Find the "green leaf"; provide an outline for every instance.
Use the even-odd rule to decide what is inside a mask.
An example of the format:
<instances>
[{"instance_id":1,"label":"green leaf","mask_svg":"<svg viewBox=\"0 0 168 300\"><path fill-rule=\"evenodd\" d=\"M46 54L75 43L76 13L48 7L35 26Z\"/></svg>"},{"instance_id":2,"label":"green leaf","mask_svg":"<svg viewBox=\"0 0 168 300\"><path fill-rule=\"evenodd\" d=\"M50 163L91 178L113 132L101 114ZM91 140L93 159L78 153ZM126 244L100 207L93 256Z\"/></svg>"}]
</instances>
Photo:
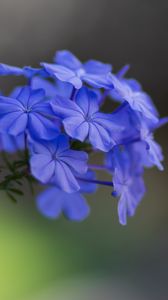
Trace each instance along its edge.
<instances>
[{"instance_id":1,"label":"green leaf","mask_svg":"<svg viewBox=\"0 0 168 300\"><path fill-rule=\"evenodd\" d=\"M23 196L24 194L21 190L14 188L10 188L9 191L20 196Z\"/></svg>"},{"instance_id":2,"label":"green leaf","mask_svg":"<svg viewBox=\"0 0 168 300\"><path fill-rule=\"evenodd\" d=\"M17 203L17 199L9 192L7 192L8 197L12 200L13 203Z\"/></svg>"}]
</instances>

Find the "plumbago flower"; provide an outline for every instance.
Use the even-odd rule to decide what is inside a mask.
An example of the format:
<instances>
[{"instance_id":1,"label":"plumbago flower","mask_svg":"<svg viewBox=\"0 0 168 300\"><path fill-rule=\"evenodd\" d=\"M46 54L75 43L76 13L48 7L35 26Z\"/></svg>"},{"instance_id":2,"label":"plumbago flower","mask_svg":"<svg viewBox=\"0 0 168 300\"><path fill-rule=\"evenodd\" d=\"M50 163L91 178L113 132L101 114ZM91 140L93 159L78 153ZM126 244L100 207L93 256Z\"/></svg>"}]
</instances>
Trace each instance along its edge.
<instances>
[{"instance_id":1,"label":"plumbago flower","mask_svg":"<svg viewBox=\"0 0 168 300\"><path fill-rule=\"evenodd\" d=\"M80 189L79 185L75 177L74 172L79 175L86 173L87 169L87 163L88 157L87 153L81 151L69 150L69 144L68 137L64 136L65 135L61 135L57 137L57 139L50 142L33 143L32 148L32 153L30 161L31 170L34 177L41 181L43 183L53 183L65 192L70 193L77 191Z\"/></svg>"},{"instance_id":2,"label":"plumbago flower","mask_svg":"<svg viewBox=\"0 0 168 300\"><path fill-rule=\"evenodd\" d=\"M65 50L57 52L54 58L54 64L44 63L41 64L48 73L52 76L64 82L67 82L73 85L76 89L80 89L84 82L96 88L106 88L110 89L112 86L108 79L108 75L109 75L112 69L111 65L102 63L98 61L94 60L90 60L83 64L69 51Z\"/></svg>"},{"instance_id":3,"label":"plumbago flower","mask_svg":"<svg viewBox=\"0 0 168 300\"><path fill-rule=\"evenodd\" d=\"M57 96L51 103L53 110L57 115L62 117L65 130L68 135L81 141L82 142L88 138L92 146L96 148L106 152L110 150L116 143L113 137L113 133L123 129L118 125L117 126L113 120L113 115L99 112L99 108L97 96L93 91L91 91L84 87L80 89L76 96L75 101L72 101L69 99Z\"/></svg>"},{"instance_id":4,"label":"plumbago flower","mask_svg":"<svg viewBox=\"0 0 168 300\"><path fill-rule=\"evenodd\" d=\"M162 171L163 167L163 155L161 147L154 139L154 132L168 122L168 117L160 119L159 114L150 97L142 88L141 84L135 79L125 77L130 66L125 66L115 74L112 71L112 66L92 59L83 63L69 51L65 50L56 52L53 63L41 63L39 69L28 66L18 67L0 64L0 76L24 76L27 80L27 86L17 86L7 96L0 92L0 147L3 163L0 167L1 175L0 189L5 191L12 201L16 201L16 196L23 195L22 184L27 181L32 191L39 184L44 189L36 198L37 209L46 217L56 220L62 214L72 221L82 221L89 215L90 209L89 205L83 194L90 194L95 193L99 186L104 185L110 189L110 193L118 202L118 214L120 224L125 225L128 217L132 217L145 194L146 189L143 177L145 168L151 168L155 166ZM88 161L97 152L101 152L103 157L102 162L96 165ZM109 181L104 181L97 178L96 170L105 171L109 174ZM116 102L114 107L112 101ZM107 109L105 103L108 102ZM104 112L108 109L108 113Z\"/></svg>"},{"instance_id":5,"label":"plumbago flower","mask_svg":"<svg viewBox=\"0 0 168 300\"><path fill-rule=\"evenodd\" d=\"M15 90L16 98L12 97L8 97L0 96L0 132L5 133L16 136L23 134L26 130L33 138L38 138L50 140L54 138L58 135L58 130L55 125L53 121L48 118L47 116L52 114L49 103L45 102L45 94L43 89L33 90L29 87L23 87L17 95Z\"/></svg>"}]
</instances>

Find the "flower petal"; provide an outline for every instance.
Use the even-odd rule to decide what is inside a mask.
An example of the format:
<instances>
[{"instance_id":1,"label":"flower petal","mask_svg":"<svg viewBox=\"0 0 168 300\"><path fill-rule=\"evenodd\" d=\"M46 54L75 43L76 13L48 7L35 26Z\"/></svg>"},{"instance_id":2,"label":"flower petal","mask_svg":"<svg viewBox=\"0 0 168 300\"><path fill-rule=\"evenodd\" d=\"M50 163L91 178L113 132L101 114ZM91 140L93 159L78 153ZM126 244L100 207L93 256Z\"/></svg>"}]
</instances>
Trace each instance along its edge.
<instances>
[{"instance_id":1,"label":"flower petal","mask_svg":"<svg viewBox=\"0 0 168 300\"><path fill-rule=\"evenodd\" d=\"M76 116L73 117L65 118L63 122L66 133L70 136L81 141L83 141L87 138L89 131L89 123L81 120L81 117Z\"/></svg>"},{"instance_id":2,"label":"flower petal","mask_svg":"<svg viewBox=\"0 0 168 300\"><path fill-rule=\"evenodd\" d=\"M59 65L50 64L46 63L42 63L42 65L48 73L52 76L57 78L58 79L62 81L71 83L76 89L80 89L82 86L82 82L80 78L78 77L77 76L75 72L63 66Z\"/></svg>"},{"instance_id":3,"label":"flower petal","mask_svg":"<svg viewBox=\"0 0 168 300\"><path fill-rule=\"evenodd\" d=\"M72 169L79 174L83 174L86 173L88 166L87 168L87 163L88 157L87 153L83 151L70 150L66 150L68 151L63 152L61 157L61 161L62 161L67 164L67 165L71 167L71 169Z\"/></svg>"},{"instance_id":4,"label":"flower petal","mask_svg":"<svg viewBox=\"0 0 168 300\"><path fill-rule=\"evenodd\" d=\"M112 139L110 135L103 127L96 123L92 123L90 124L89 139L90 141L93 146L97 149L99 149L105 152L108 152L112 147Z\"/></svg>"},{"instance_id":5,"label":"flower petal","mask_svg":"<svg viewBox=\"0 0 168 300\"><path fill-rule=\"evenodd\" d=\"M40 138L48 140L51 140L57 137L59 132L58 129L54 123L50 120L38 113L34 112L29 114L28 128L31 136L36 138Z\"/></svg>"},{"instance_id":6,"label":"flower petal","mask_svg":"<svg viewBox=\"0 0 168 300\"><path fill-rule=\"evenodd\" d=\"M23 69L22 69L18 67L12 66L5 64L0 64L0 74L1 76L4 75L2 76L7 75L13 75L18 76L23 75Z\"/></svg>"},{"instance_id":7,"label":"flower petal","mask_svg":"<svg viewBox=\"0 0 168 300\"><path fill-rule=\"evenodd\" d=\"M99 109L97 94L92 91L87 89L87 88L84 87L80 89L76 97L76 102L82 110L85 116L89 116L98 111Z\"/></svg>"},{"instance_id":8,"label":"flower petal","mask_svg":"<svg viewBox=\"0 0 168 300\"><path fill-rule=\"evenodd\" d=\"M55 165L55 174L53 178L52 183L59 187L59 188L68 193L72 193L77 191L81 188L80 187L72 172L68 166L64 163L59 161L57 161Z\"/></svg>"},{"instance_id":9,"label":"flower petal","mask_svg":"<svg viewBox=\"0 0 168 300\"><path fill-rule=\"evenodd\" d=\"M86 72L92 74L106 74L112 71L112 66L110 64L106 64L96 60L90 60L86 62L83 66Z\"/></svg>"},{"instance_id":10,"label":"flower petal","mask_svg":"<svg viewBox=\"0 0 168 300\"><path fill-rule=\"evenodd\" d=\"M61 50L63 51L57 51L55 55L54 60L55 63L66 67L72 70L76 70L82 67L82 65L78 58L69 51L65 50Z\"/></svg>"},{"instance_id":11,"label":"flower petal","mask_svg":"<svg viewBox=\"0 0 168 300\"><path fill-rule=\"evenodd\" d=\"M36 200L37 207L40 212L41 213L45 216L52 219L55 219L59 217L62 211L62 207L63 203L62 198L62 191L54 187L53 188L49 188L38 195L38 196Z\"/></svg>"},{"instance_id":12,"label":"flower petal","mask_svg":"<svg viewBox=\"0 0 168 300\"><path fill-rule=\"evenodd\" d=\"M47 183L51 181L53 174L54 176L55 165L54 161L53 161L51 156L46 155L42 154L33 154L30 160L31 172L33 176L41 182L43 183Z\"/></svg>"}]
</instances>

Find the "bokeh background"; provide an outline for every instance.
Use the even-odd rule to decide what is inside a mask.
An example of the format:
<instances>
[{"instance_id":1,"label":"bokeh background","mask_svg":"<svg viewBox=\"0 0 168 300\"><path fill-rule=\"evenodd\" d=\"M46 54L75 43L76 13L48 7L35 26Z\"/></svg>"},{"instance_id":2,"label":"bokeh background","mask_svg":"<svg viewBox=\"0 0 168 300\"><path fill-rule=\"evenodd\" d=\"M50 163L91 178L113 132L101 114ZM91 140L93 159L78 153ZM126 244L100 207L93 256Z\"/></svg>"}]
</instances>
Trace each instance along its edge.
<instances>
[{"instance_id":1,"label":"bokeh background","mask_svg":"<svg viewBox=\"0 0 168 300\"><path fill-rule=\"evenodd\" d=\"M165 157L165 172L160 172L155 169L146 171L146 183L148 192L137 211L136 216L128 222L127 228L120 226L117 219L116 202L110 196L107 190L102 188L97 194L88 198L92 211L91 215L85 222L77 224L68 222L63 217L57 221L50 221L40 216L36 210L34 201L31 195L19 200L18 204L14 204L1 193L0 198L0 299L5 300L81 300L108 299L121 300L155 299L164 300L168 299L168 183L168 126L158 132L156 136L158 141L162 144ZM40 61L51 61L56 50L67 49L72 51L83 60L93 58L112 63L116 72L124 63L130 63L132 67L128 75L135 77L143 84L144 88L153 98L162 116L168 115L168 40L167 36L168 26L168 0L30 0L0 0L0 61L8 64L21 66L26 65L36 66ZM0 89L8 91L17 81L13 78L8 80L0 78Z\"/></svg>"}]
</instances>

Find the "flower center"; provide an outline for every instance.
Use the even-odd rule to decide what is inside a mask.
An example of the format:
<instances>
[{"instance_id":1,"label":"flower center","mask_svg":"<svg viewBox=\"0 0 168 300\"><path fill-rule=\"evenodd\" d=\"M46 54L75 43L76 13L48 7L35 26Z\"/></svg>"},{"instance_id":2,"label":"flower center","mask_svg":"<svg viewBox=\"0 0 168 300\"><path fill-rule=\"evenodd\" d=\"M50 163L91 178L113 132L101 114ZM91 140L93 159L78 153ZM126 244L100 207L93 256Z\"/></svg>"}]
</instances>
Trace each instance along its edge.
<instances>
[{"instance_id":1,"label":"flower center","mask_svg":"<svg viewBox=\"0 0 168 300\"><path fill-rule=\"evenodd\" d=\"M26 107L23 109L24 113L30 113L32 110L32 108L30 107Z\"/></svg>"}]
</instances>

